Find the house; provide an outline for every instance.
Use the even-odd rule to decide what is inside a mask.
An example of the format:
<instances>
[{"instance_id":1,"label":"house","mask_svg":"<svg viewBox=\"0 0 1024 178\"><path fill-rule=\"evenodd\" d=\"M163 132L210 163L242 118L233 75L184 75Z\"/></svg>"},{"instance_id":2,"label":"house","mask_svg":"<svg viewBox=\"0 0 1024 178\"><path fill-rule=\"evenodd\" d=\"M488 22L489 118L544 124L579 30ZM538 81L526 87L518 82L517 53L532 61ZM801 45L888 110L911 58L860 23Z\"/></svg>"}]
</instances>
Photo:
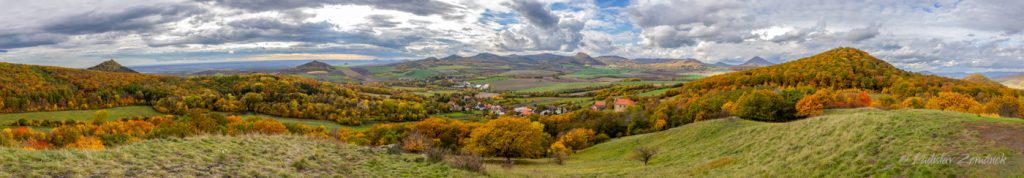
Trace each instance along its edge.
<instances>
[{"instance_id":1,"label":"house","mask_svg":"<svg viewBox=\"0 0 1024 178\"><path fill-rule=\"evenodd\" d=\"M525 116L532 115L533 113L533 109L528 107L524 107L526 106L522 107L518 107L513 110L513 111L521 116Z\"/></svg>"},{"instance_id":2,"label":"house","mask_svg":"<svg viewBox=\"0 0 1024 178\"><path fill-rule=\"evenodd\" d=\"M606 103L603 101L595 101L593 105L591 107L592 110L602 110L606 108Z\"/></svg>"},{"instance_id":3,"label":"house","mask_svg":"<svg viewBox=\"0 0 1024 178\"><path fill-rule=\"evenodd\" d=\"M636 104L635 103L633 100L626 98L619 98L615 100L614 107L614 111L617 112L622 112L626 111L627 108L632 106Z\"/></svg>"}]
</instances>

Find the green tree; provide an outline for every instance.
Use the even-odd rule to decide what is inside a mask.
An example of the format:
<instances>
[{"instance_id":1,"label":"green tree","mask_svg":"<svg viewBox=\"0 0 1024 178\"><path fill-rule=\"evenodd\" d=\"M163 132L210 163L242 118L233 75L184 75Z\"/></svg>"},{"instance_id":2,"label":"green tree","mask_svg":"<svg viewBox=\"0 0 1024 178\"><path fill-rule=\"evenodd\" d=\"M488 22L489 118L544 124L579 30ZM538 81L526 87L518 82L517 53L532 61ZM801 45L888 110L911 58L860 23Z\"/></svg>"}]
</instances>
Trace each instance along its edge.
<instances>
[{"instance_id":1,"label":"green tree","mask_svg":"<svg viewBox=\"0 0 1024 178\"><path fill-rule=\"evenodd\" d=\"M736 101L737 109L736 107L737 116L746 119L762 121L785 121L794 118L793 113L786 112L788 107L794 107L791 105L787 105L784 97L767 90L754 90L743 95Z\"/></svg>"}]
</instances>

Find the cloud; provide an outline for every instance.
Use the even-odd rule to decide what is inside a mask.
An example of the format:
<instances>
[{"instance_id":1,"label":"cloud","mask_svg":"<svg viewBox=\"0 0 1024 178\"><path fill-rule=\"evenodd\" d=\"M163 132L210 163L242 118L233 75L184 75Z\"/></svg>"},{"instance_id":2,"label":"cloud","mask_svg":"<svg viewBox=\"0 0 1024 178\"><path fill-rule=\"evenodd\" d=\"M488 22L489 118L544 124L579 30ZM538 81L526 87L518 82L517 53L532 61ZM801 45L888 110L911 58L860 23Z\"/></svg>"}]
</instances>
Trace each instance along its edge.
<instances>
[{"instance_id":1,"label":"cloud","mask_svg":"<svg viewBox=\"0 0 1024 178\"><path fill-rule=\"evenodd\" d=\"M878 25L873 25L868 27L860 28L853 29L847 32L843 35L843 39L854 42L858 42L869 39L873 38L880 34Z\"/></svg>"},{"instance_id":2,"label":"cloud","mask_svg":"<svg viewBox=\"0 0 1024 178\"><path fill-rule=\"evenodd\" d=\"M369 20L369 24L374 27L395 27L400 24L402 23L398 22L390 21L394 18L393 16L383 15L371 15L366 17L367 20Z\"/></svg>"},{"instance_id":3,"label":"cloud","mask_svg":"<svg viewBox=\"0 0 1024 178\"><path fill-rule=\"evenodd\" d=\"M968 28L991 31L999 31L1008 34L1018 34L1024 30L1024 23L1019 22L1024 13L1019 9L1024 8L1024 1L985 0L971 0L956 4L955 9L950 14L950 18L956 19L957 22L962 24Z\"/></svg>"},{"instance_id":4,"label":"cloud","mask_svg":"<svg viewBox=\"0 0 1024 178\"><path fill-rule=\"evenodd\" d=\"M35 46L56 44L65 41L67 37L63 35L52 34L42 33L14 33L10 34L0 34L0 49L8 49L30 47Z\"/></svg>"},{"instance_id":5,"label":"cloud","mask_svg":"<svg viewBox=\"0 0 1024 178\"><path fill-rule=\"evenodd\" d=\"M291 53L289 54L273 54L255 55L237 58L231 58L234 60L360 60L373 59L377 57L372 56L363 55L355 54L324 54L302 53Z\"/></svg>"},{"instance_id":6,"label":"cloud","mask_svg":"<svg viewBox=\"0 0 1024 178\"><path fill-rule=\"evenodd\" d=\"M99 33L118 31L146 31L165 23L178 21L191 16L205 12L207 10L191 5L155 5L151 6L135 7L116 12L109 13L103 12L90 12L71 16L54 22L44 26L41 30L51 33L73 35Z\"/></svg>"},{"instance_id":7,"label":"cloud","mask_svg":"<svg viewBox=\"0 0 1024 178\"><path fill-rule=\"evenodd\" d=\"M382 9L396 10L407 12L418 15L433 15L456 16L451 13L456 11L456 6L445 2L430 0L195 0L199 2L211 2L220 6L253 11L267 11L282 10L300 8L314 8L323 7L329 5L364 5Z\"/></svg>"},{"instance_id":8,"label":"cloud","mask_svg":"<svg viewBox=\"0 0 1024 178\"><path fill-rule=\"evenodd\" d=\"M506 5L515 10L525 18L530 23L539 27L545 28L549 28L556 27L559 22L559 18L553 15L549 10L544 7L545 5L539 2L531 0L514 0Z\"/></svg>"}]
</instances>

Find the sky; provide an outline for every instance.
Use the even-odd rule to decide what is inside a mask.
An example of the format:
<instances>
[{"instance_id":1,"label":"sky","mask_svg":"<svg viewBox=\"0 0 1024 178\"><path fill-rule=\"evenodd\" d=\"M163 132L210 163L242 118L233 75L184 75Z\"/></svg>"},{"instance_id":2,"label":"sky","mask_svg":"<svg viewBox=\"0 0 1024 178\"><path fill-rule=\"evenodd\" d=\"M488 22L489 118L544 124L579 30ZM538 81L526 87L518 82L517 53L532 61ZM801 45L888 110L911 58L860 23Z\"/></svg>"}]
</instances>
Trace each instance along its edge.
<instances>
[{"instance_id":1,"label":"sky","mask_svg":"<svg viewBox=\"0 0 1024 178\"><path fill-rule=\"evenodd\" d=\"M775 62L794 60L838 47L855 47L866 51L901 68L913 71L960 72L1024 71L1024 1L1014 0L775 0L769 1L747 0L311 0L307 1L251 0L0 0L0 62L77 67L87 67L108 59L115 59L125 65L144 65L251 60L300 59L415 59L484 53L508 54L569 53L584 52L593 56L614 55L632 58L692 58L707 62L739 63L754 56L760 56Z\"/></svg>"}]
</instances>

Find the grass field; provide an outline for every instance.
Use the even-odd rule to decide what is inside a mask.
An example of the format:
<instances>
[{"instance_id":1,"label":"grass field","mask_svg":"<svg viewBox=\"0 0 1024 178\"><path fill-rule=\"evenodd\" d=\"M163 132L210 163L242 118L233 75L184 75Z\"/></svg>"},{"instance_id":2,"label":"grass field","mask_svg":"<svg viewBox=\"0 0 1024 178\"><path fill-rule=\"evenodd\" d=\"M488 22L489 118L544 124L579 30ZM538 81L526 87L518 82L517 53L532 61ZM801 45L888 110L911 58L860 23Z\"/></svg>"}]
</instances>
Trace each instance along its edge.
<instances>
[{"instance_id":1,"label":"grass field","mask_svg":"<svg viewBox=\"0 0 1024 178\"><path fill-rule=\"evenodd\" d=\"M62 121L66 120L87 121L91 121L95 115L96 112L100 110L108 110L108 120L123 118L134 116L148 116L167 115L155 111L150 106L129 106L125 107L121 107L104 109L86 110L57 111L43 112L18 113L4 114L0 114L0 128L8 127L12 123L20 119L35 120L41 120Z\"/></svg>"},{"instance_id":2,"label":"grass field","mask_svg":"<svg viewBox=\"0 0 1024 178\"><path fill-rule=\"evenodd\" d=\"M674 88L662 88L664 89L660 89L649 91L642 93L638 94L638 96L645 97L654 96L658 96L663 94L669 90Z\"/></svg>"},{"instance_id":3,"label":"grass field","mask_svg":"<svg viewBox=\"0 0 1024 178\"><path fill-rule=\"evenodd\" d=\"M626 69L604 68L588 68L586 69L580 70L563 76L566 76L564 77L584 78L607 77L626 77L631 70Z\"/></svg>"},{"instance_id":4,"label":"grass field","mask_svg":"<svg viewBox=\"0 0 1024 178\"><path fill-rule=\"evenodd\" d=\"M1018 137L1024 133L1024 119L989 118L968 114L927 110L909 110L883 111L871 109L830 110L828 115L785 123L768 123L734 119L719 119L687 125L660 132L615 139L578 152L563 165L556 165L545 159L522 159L513 169L502 169L499 165L489 164L487 168L490 174L499 177L762 177L1018 177L1024 175L1023 140ZM913 164L914 156L937 154L955 155L954 162L966 154L977 157L1006 155L1007 160L1000 164ZM660 151L647 166L630 158L633 148L640 145L654 147ZM990 140L993 129L1007 133L998 138L1011 140ZM910 158L901 162L901 157Z\"/></svg>"},{"instance_id":5,"label":"grass field","mask_svg":"<svg viewBox=\"0 0 1024 178\"><path fill-rule=\"evenodd\" d=\"M29 151L20 149L0 148L0 177L472 177L480 175L449 167L442 163L421 162L418 155L392 155L362 147L325 140L319 140L296 136L274 136L252 135L235 137L215 136L204 136L182 139L170 139L148 140L102 151L53 150Z\"/></svg>"},{"instance_id":6,"label":"grass field","mask_svg":"<svg viewBox=\"0 0 1024 178\"><path fill-rule=\"evenodd\" d=\"M625 85L629 86L636 85L649 85L666 86L678 84L683 83L685 83L685 81L656 81L652 80L650 81L645 80L641 81L626 81L614 82L614 84Z\"/></svg>"},{"instance_id":7,"label":"grass field","mask_svg":"<svg viewBox=\"0 0 1024 178\"><path fill-rule=\"evenodd\" d=\"M570 83L557 83L524 89L514 90L514 92L526 93L533 92L549 92L567 90L574 89L578 89L591 87L604 86L610 85L610 82L572 82Z\"/></svg>"}]
</instances>

